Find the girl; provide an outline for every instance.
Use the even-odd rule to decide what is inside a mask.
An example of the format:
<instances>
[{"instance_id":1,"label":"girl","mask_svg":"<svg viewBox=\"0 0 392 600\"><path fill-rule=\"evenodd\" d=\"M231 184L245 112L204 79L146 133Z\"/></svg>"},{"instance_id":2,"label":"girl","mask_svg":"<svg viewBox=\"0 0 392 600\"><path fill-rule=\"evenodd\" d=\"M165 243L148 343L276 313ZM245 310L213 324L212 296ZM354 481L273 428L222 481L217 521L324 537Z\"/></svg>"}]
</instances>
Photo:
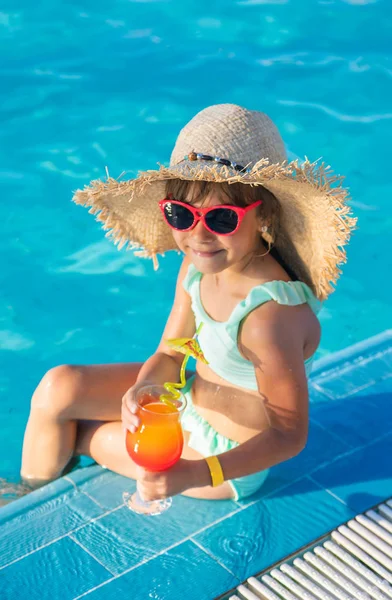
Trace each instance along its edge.
<instances>
[{"instance_id":1,"label":"girl","mask_svg":"<svg viewBox=\"0 0 392 600\"><path fill-rule=\"evenodd\" d=\"M122 182L109 178L106 182L96 181L75 195L75 202L91 208L119 242L142 248L142 254L153 257L173 248L185 254L178 276L173 307L157 350L144 364L118 364L87 366L58 366L46 373L33 396L24 442L21 476L25 482L36 486L61 475L75 455L88 455L111 470L138 480L143 500L154 500L181 493L202 499L245 498L261 487L270 467L297 455L306 445L308 425L308 400L307 377L320 340L320 326L316 315L340 274L338 264L345 261L344 247L355 224L346 204L347 192L323 165L287 163L283 142L274 124L265 114L229 104L208 107L196 115L181 131L171 157L170 167L140 174L136 180ZM198 339L208 365L198 360L195 373L189 377L185 391L187 406L182 422L186 440L181 460L167 472L153 473L136 466L125 451L124 428L135 431L139 423L136 413L135 390L149 382L178 381L183 355L168 347L167 338L192 337L202 322Z\"/></svg>"}]
</instances>

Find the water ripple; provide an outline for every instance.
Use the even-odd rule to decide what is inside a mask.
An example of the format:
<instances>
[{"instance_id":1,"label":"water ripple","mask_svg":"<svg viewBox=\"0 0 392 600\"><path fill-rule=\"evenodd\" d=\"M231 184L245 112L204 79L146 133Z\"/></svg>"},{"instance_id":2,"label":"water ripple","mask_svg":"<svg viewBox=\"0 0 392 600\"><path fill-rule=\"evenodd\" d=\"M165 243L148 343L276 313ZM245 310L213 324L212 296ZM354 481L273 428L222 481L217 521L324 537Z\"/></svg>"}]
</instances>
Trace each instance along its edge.
<instances>
[{"instance_id":1,"label":"water ripple","mask_svg":"<svg viewBox=\"0 0 392 600\"><path fill-rule=\"evenodd\" d=\"M136 276L145 276L146 272L143 262L131 252L119 252L117 248L107 241L103 240L104 241L88 245L75 253L66 257L65 260L70 261L71 265L59 267L52 270L56 273L68 273L72 272L87 275L99 275L123 271L124 273Z\"/></svg>"},{"instance_id":2,"label":"water ripple","mask_svg":"<svg viewBox=\"0 0 392 600\"><path fill-rule=\"evenodd\" d=\"M14 331L8 330L0 330L0 350L15 351L19 351L29 349L36 343L32 340Z\"/></svg>"},{"instance_id":3,"label":"water ripple","mask_svg":"<svg viewBox=\"0 0 392 600\"><path fill-rule=\"evenodd\" d=\"M236 565L251 563L255 556L260 556L262 553L265 537L260 532L255 536L249 536L248 531L243 533L238 533L233 537L225 538L222 543L223 550Z\"/></svg>"},{"instance_id":4,"label":"water ripple","mask_svg":"<svg viewBox=\"0 0 392 600\"><path fill-rule=\"evenodd\" d=\"M344 57L333 55L323 55L319 56L314 53L304 52L295 52L297 53L281 54L256 60L256 63L266 67L273 66L278 64L302 66L322 66L344 61Z\"/></svg>"},{"instance_id":5,"label":"water ripple","mask_svg":"<svg viewBox=\"0 0 392 600\"><path fill-rule=\"evenodd\" d=\"M78 328L68 331L66 331L62 337L58 340L54 341L55 346L56 345L61 345L65 344L77 334L83 332L83 328Z\"/></svg>"},{"instance_id":6,"label":"water ripple","mask_svg":"<svg viewBox=\"0 0 392 600\"><path fill-rule=\"evenodd\" d=\"M290 0L241 0L236 3L239 5L246 5L250 6L255 5L279 5L288 4Z\"/></svg>"},{"instance_id":7,"label":"water ripple","mask_svg":"<svg viewBox=\"0 0 392 600\"><path fill-rule=\"evenodd\" d=\"M285 106L309 108L318 110L340 121L359 123L372 123L376 121L392 119L392 113L386 113L366 115L350 115L341 113L322 104L302 101L284 100L277 100L278 103Z\"/></svg>"},{"instance_id":8,"label":"water ripple","mask_svg":"<svg viewBox=\"0 0 392 600\"><path fill-rule=\"evenodd\" d=\"M347 4L360 6L365 5L374 4L378 2L380 0L340 0L343 2Z\"/></svg>"}]
</instances>

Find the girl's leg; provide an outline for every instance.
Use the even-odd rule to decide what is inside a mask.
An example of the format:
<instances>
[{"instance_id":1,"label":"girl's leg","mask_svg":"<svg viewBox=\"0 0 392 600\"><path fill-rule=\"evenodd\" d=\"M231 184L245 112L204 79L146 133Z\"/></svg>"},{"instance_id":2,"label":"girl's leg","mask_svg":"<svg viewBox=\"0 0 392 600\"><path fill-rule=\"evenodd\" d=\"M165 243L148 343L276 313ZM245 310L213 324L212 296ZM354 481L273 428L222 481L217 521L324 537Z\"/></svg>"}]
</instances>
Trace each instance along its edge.
<instances>
[{"instance_id":1,"label":"girl's leg","mask_svg":"<svg viewBox=\"0 0 392 600\"><path fill-rule=\"evenodd\" d=\"M82 366L59 366L47 372L34 393L31 404L31 410L24 438L21 474L22 478L33 485L43 484L61 475L73 455L88 455L100 464L116 472L131 478L135 478L135 466L125 449L124 432L120 421L121 415L121 398L135 382L142 363L125 364ZM198 498L220 499L233 497L230 485L225 483L217 488L206 487L189 490L186 495ZM203 458L185 443L183 457L190 460Z\"/></svg>"},{"instance_id":2,"label":"girl's leg","mask_svg":"<svg viewBox=\"0 0 392 600\"><path fill-rule=\"evenodd\" d=\"M77 434L77 425L79 421L119 421L121 417L121 399L126 392L135 382L142 363L130 363L128 364L119 364L84 366L71 366L65 365L56 367L47 372L34 392L31 403L31 410L24 437L21 472L22 479L33 485L38 485L59 477L74 454Z\"/></svg>"}]
</instances>

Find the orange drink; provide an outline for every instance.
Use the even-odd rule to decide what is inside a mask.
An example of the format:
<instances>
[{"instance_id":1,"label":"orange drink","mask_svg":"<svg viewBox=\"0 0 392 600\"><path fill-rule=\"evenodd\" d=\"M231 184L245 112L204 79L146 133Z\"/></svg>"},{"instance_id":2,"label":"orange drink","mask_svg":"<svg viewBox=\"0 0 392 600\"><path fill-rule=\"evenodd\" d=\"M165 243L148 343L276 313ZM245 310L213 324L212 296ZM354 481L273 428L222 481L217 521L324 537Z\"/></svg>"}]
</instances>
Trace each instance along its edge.
<instances>
[{"instance_id":1,"label":"orange drink","mask_svg":"<svg viewBox=\"0 0 392 600\"><path fill-rule=\"evenodd\" d=\"M168 397L168 390L160 385L150 384L139 389L136 394L136 399L138 406L137 414L141 423L135 433L127 431L125 443L127 452L136 464L151 471L164 471L173 466L181 457L184 442L180 419L182 413L186 406L186 399L180 391L176 391L177 397ZM127 507L137 514L150 515L158 515L168 509L173 501L170 497L151 501L144 501L141 497L137 488L135 493L124 492L123 499Z\"/></svg>"},{"instance_id":2,"label":"orange drink","mask_svg":"<svg viewBox=\"0 0 392 600\"><path fill-rule=\"evenodd\" d=\"M140 466L152 471L163 471L174 465L181 456L183 445L183 434L179 419L180 414L175 405L169 406L150 394L145 393L139 399L139 409L137 413L141 424L135 434L127 430L126 441L126 448L133 461Z\"/></svg>"}]
</instances>

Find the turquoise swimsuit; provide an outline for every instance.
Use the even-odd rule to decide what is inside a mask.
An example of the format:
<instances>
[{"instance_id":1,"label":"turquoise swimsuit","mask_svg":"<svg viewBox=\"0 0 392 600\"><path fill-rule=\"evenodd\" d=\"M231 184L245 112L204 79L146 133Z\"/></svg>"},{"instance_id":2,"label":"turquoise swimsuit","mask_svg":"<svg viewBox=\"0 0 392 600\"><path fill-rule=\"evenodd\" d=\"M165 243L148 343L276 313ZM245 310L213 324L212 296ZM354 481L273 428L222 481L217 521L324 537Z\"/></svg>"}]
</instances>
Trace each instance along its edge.
<instances>
[{"instance_id":1,"label":"turquoise swimsuit","mask_svg":"<svg viewBox=\"0 0 392 600\"><path fill-rule=\"evenodd\" d=\"M254 391L258 390L257 382L253 363L243 358L238 349L237 342L238 330L241 323L252 310L268 301L273 300L281 304L293 306L308 303L315 314L319 312L321 303L305 283L297 281L293 282L273 281L255 286L244 300L237 305L226 322L216 322L206 313L200 300L200 282L203 275L191 264L183 281L183 287L191 297L193 310L197 327L203 323L198 339L204 355L212 371L230 383ZM238 443L225 437L212 428L207 421L198 414L192 402L191 390L194 377L188 380L184 391L187 401L187 406L182 418L183 430L190 432L188 444L203 456L217 455L225 452L239 445ZM267 476L268 469L251 475L228 481L232 488L236 500L249 496L259 489ZM313 355L305 363L306 373L309 377L313 360Z\"/></svg>"}]
</instances>

